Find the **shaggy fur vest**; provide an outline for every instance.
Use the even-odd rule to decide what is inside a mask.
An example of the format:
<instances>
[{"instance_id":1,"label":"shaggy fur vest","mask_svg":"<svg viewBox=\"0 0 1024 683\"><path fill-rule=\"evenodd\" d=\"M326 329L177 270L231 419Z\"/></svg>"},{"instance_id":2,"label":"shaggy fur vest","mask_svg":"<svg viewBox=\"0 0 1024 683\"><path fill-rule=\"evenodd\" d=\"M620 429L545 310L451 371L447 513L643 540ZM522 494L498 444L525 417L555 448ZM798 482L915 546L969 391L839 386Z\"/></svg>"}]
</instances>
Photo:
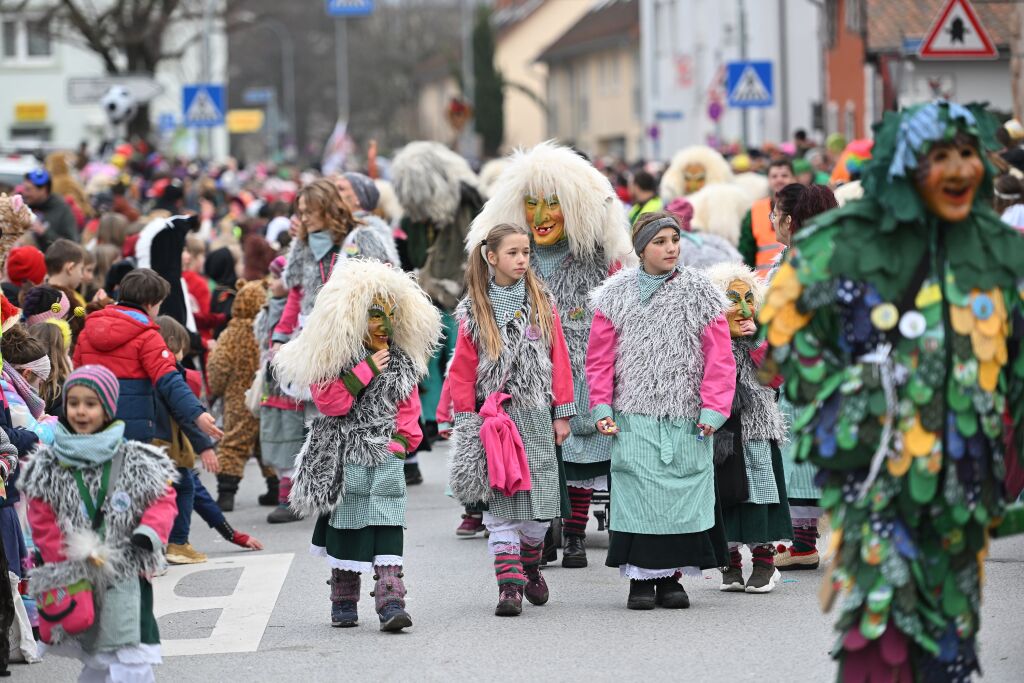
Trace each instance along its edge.
<instances>
[{"instance_id":1,"label":"shaggy fur vest","mask_svg":"<svg viewBox=\"0 0 1024 683\"><path fill-rule=\"evenodd\" d=\"M497 359L492 359L483 349L479 326L472 313L471 300L467 297L456 308L456 319L465 323L467 331L475 346L480 350L477 369L476 398L479 406L491 394L498 391L509 394L512 398L504 405L516 408L550 408L553 399L552 388L552 363L550 357L550 344L522 339L530 318L530 308L528 297L521 310L521 315L514 316L500 332L504 349Z\"/></svg>"},{"instance_id":2,"label":"shaggy fur vest","mask_svg":"<svg viewBox=\"0 0 1024 683\"><path fill-rule=\"evenodd\" d=\"M614 407L616 411L661 418L698 419L701 408L700 388L705 366L701 338L706 327L724 312L727 303L724 294L701 272L681 266L676 274L657 290L646 305L641 303L637 268L622 269L591 294L591 302L614 326L617 336Z\"/></svg>"},{"instance_id":3,"label":"shaggy fur vest","mask_svg":"<svg viewBox=\"0 0 1024 683\"><path fill-rule=\"evenodd\" d=\"M751 338L734 338L732 346L737 369L737 379L731 415L740 416L742 423L742 439L744 443L752 441L775 441L781 443L786 439L787 431L786 422L776 402L774 390L761 384L757 376L757 368L749 353L757 346Z\"/></svg>"},{"instance_id":4,"label":"shaggy fur vest","mask_svg":"<svg viewBox=\"0 0 1024 683\"><path fill-rule=\"evenodd\" d=\"M285 284L288 288L302 287L302 294L300 312L305 317L311 313L317 295L339 261L350 257L346 246L353 246L352 251L361 258L373 259L383 262L390 262L389 250L380 234L370 227L361 227L356 229L346 237L343 247L338 251L336 256L332 253L328 254L319 262L306 242L296 239L291 244L283 277ZM392 243L390 251L395 251Z\"/></svg>"},{"instance_id":5,"label":"shaggy fur vest","mask_svg":"<svg viewBox=\"0 0 1024 683\"><path fill-rule=\"evenodd\" d=\"M105 504L105 536L97 552L107 560L101 568L86 560L69 560L36 567L31 571L31 585L34 596L51 589L68 585L84 578L91 581L95 590L102 592L106 586L142 574L153 574L159 567L162 552L147 551L130 544L132 533L138 527L146 509L166 494L168 485L177 478L174 466L162 449L131 440L124 440L117 453L124 461L117 481L110 481ZM50 448L42 447L32 456L27 465L20 485L25 494L46 503L54 511L59 529L66 542L73 536L91 532L91 522L83 513L83 502L71 470L60 465L56 455ZM101 481L102 466L82 470L84 481L93 499L97 496ZM123 491L128 499L118 496L118 504L112 499Z\"/></svg>"},{"instance_id":6,"label":"shaggy fur vest","mask_svg":"<svg viewBox=\"0 0 1024 683\"><path fill-rule=\"evenodd\" d=\"M396 429L399 403L407 399L416 389L420 378L411 358L399 348L393 348L387 369L372 380L355 401L350 412L343 416L320 416L311 421L306 439L297 457L290 500L292 509L306 516L329 514L343 494L343 465L377 466L394 457L388 448Z\"/></svg>"}]
</instances>

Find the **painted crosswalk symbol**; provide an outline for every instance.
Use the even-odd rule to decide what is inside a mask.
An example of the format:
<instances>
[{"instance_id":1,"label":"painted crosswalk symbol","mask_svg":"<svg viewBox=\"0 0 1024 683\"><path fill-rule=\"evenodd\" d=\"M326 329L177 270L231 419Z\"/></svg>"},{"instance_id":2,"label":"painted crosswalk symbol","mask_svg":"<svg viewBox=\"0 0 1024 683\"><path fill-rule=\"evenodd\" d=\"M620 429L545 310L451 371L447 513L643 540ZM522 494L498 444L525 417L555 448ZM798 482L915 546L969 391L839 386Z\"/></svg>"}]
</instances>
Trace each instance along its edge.
<instances>
[{"instance_id":1,"label":"painted crosswalk symbol","mask_svg":"<svg viewBox=\"0 0 1024 683\"><path fill-rule=\"evenodd\" d=\"M208 84L186 85L183 90L183 122L186 127L201 128L207 128L223 125L225 120L224 91L223 86Z\"/></svg>"},{"instance_id":2,"label":"painted crosswalk symbol","mask_svg":"<svg viewBox=\"0 0 1024 683\"><path fill-rule=\"evenodd\" d=\"M221 112L218 109L207 91L204 89L198 92L186 114L188 121L195 124L210 124L221 121L222 116Z\"/></svg>"}]
</instances>

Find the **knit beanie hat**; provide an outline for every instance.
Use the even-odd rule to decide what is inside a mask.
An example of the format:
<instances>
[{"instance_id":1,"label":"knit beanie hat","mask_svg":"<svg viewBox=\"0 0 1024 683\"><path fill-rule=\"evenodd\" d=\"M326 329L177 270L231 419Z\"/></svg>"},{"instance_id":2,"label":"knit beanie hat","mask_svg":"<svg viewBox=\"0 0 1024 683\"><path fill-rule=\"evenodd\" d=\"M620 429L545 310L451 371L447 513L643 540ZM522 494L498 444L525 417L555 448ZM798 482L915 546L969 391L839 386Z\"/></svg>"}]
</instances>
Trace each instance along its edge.
<instances>
[{"instance_id":1,"label":"knit beanie hat","mask_svg":"<svg viewBox=\"0 0 1024 683\"><path fill-rule=\"evenodd\" d=\"M65 380L63 393L65 414L68 391L75 386L85 386L96 393L108 418L113 420L116 416L119 393L119 383L114 374L104 366L96 365L85 365L74 370Z\"/></svg>"},{"instance_id":2,"label":"knit beanie hat","mask_svg":"<svg viewBox=\"0 0 1024 683\"><path fill-rule=\"evenodd\" d=\"M342 175L348 180L360 204L359 208L365 211L371 212L376 209L380 198L380 192L371 178L363 174L355 172L347 172Z\"/></svg>"},{"instance_id":3,"label":"knit beanie hat","mask_svg":"<svg viewBox=\"0 0 1024 683\"><path fill-rule=\"evenodd\" d=\"M270 273L279 278L281 277L286 266L286 257L282 256L278 256L272 260L269 267Z\"/></svg>"},{"instance_id":4,"label":"knit beanie hat","mask_svg":"<svg viewBox=\"0 0 1024 683\"><path fill-rule=\"evenodd\" d=\"M6 265L9 281L20 288L26 280L33 284L41 284L45 279L47 273L43 253L34 246L22 246L12 249L8 256Z\"/></svg>"}]
</instances>

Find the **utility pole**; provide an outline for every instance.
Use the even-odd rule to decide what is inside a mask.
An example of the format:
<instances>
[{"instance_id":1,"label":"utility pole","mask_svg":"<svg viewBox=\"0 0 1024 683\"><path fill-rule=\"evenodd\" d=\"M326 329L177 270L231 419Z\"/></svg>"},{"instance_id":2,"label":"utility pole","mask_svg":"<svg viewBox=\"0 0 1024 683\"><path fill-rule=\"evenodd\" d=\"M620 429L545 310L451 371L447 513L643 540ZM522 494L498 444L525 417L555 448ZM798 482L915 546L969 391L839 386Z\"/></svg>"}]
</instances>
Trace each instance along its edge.
<instances>
[{"instance_id":1,"label":"utility pole","mask_svg":"<svg viewBox=\"0 0 1024 683\"><path fill-rule=\"evenodd\" d=\"M338 119L348 124L350 106L349 97L349 81L347 47L347 20L343 18L335 18L336 63L336 84Z\"/></svg>"},{"instance_id":2,"label":"utility pole","mask_svg":"<svg viewBox=\"0 0 1024 683\"><path fill-rule=\"evenodd\" d=\"M748 58L746 16L744 0L738 0L739 16L739 31L740 55L741 61L746 62ZM748 116L749 108L745 107L741 111L742 121L742 136L744 148L748 147L749 137L749 118Z\"/></svg>"},{"instance_id":3,"label":"utility pole","mask_svg":"<svg viewBox=\"0 0 1024 683\"><path fill-rule=\"evenodd\" d=\"M211 69L211 36L213 32L213 5L216 0L204 0L203 5L202 19L203 25L201 49L201 68L202 80L203 84L209 84L212 78ZM212 130L207 127L200 130L199 150L200 156L208 161L212 155Z\"/></svg>"},{"instance_id":4,"label":"utility pole","mask_svg":"<svg viewBox=\"0 0 1024 683\"><path fill-rule=\"evenodd\" d=\"M784 0L779 0L777 5L779 29L779 64L777 84L779 94L781 119L781 133L778 139L782 141L787 140L790 132L790 123L788 75L788 26Z\"/></svg>"},{"instance_id":5,"label":"utility pole","mask_svg":"<svg viewBox=\"0 0 1024 683\"><path fill-rule=\"evenodd\" d=\"M476 156L475 142L475 113L476 109L474 63L473 47L474 9L476 5L475 0L462 0L460 8L462 55L461 64L464 96L474 112L474 116L466 122L461 132L459 143L460 148L459 152L467 159Z\"/></svg>"}]
</instances>

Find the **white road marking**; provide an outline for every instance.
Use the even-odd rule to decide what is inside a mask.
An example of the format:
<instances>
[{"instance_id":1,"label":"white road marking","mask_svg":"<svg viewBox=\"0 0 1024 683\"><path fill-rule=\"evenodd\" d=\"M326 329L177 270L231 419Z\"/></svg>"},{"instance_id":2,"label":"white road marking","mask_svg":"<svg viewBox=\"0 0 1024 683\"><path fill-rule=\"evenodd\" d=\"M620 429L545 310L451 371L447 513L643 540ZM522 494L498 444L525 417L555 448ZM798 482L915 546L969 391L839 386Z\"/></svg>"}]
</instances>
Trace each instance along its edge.
<instances>
[{"instance_id":1,"label":"white road marking","mask_svg":"<svg viewBox=\"0 0 1024 683\"><path fill-rule=\"evenodd\" d=\"M200 655L239 652L253 652L257 650L270 619L280 591L288 572L294 553L258 555L254 553L214 559L202 564L171 566L167 574L154 580L154 614L157 619L178 612L221 608L222 610L210 637L201 639L161 639L162 655L167 656ZM231 595L210 597L181 597L173 591L181 579L196 572L238 568L243 570Z\"/></svg>"}]
</instances>

